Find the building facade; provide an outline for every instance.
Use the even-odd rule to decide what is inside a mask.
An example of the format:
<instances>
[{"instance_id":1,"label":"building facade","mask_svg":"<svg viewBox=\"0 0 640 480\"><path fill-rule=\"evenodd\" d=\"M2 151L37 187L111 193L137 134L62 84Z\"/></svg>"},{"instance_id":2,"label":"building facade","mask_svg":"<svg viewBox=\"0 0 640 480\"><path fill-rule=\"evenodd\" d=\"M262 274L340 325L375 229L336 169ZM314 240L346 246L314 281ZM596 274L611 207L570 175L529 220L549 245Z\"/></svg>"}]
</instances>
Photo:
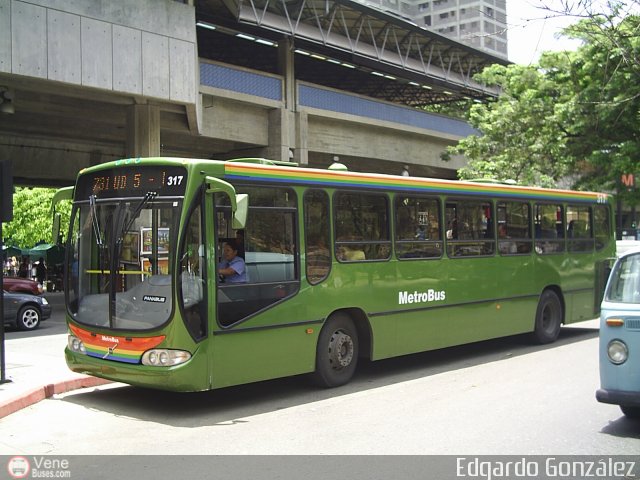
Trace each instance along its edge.
<instances>
[{"instance_id":1,"label":"building facade","mask_svg":"<svg viewBox=\"0 0 640 480\"><path fill-rule=\"evenodd\" d=\"M418 26L426 28L447 37L481 50L503 58L507 58L507 36L506 27L507 21L506 0L365 0L365 3L385 11L394 13L417 24Z\"/></svg>"}]
</instances>

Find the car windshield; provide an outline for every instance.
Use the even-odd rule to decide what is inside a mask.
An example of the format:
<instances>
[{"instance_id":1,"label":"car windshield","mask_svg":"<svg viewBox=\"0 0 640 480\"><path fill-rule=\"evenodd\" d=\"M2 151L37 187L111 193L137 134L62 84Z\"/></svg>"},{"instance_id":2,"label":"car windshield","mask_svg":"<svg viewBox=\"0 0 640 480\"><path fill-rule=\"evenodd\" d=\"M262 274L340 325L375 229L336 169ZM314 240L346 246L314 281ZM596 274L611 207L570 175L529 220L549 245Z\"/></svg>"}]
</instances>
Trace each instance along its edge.
<instances>
[{"instance_id":1,"label":"car windshield","mask_svg":"<svg viewBox=\"0 0 640 480\"><path fill-rule=\"evenodd\" d=\"M114 201L96 201L95 197L76 205L73 211L70 236L66 282L70 312L74 320L84 325L107 327L118 329L141 330L158 327L169 319L172 309L172 295L171 268L176 239L176 228L181 202L173 199L158 200L151 192L140 198Z\"/></svg>"},{"instance_id":2,"label":"car windshield","mask_svg":"<svg viewBox=\"0 0 640 480\"><path fill-rule=\"evenodd\" d=\"M610 279L606 299L611 302L630 303L640 303L640 252L620 258L613 271Z\"/></svg>"}]
</instances>

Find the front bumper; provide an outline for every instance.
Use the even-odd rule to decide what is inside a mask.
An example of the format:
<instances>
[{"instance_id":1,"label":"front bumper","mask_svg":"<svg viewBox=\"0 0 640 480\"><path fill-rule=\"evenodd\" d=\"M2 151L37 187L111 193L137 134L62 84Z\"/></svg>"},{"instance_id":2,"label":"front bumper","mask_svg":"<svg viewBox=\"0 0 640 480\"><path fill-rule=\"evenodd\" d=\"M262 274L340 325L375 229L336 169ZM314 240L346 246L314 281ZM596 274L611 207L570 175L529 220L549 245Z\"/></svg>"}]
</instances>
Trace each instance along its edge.
<instances>
[{"instance_id":1,"label":"front bumper","mask_svg":"<svg viewBox=\"0 0 640 480\"><path fill-rule=\"evenodd\" d=\"M73 352L67 347L64 352L67 365L74 372L84 374L141 387L184 392L202 391L211 389L207 373L206 356L193 356L190 361L180 365L171 367L152 367L101 359Z\"/></svg>"},{"instance_id":2,"label":"front bumper","mask_svg":"<svg viewBox=\"0 0 640 480\"><path fill-rule=\"evenodd\" d=\"M596 398L598 402L632 407L640 407L640 392L633 392L616 390L602 389L603 388L596 390Z\"/></svg>"}]
</instances>

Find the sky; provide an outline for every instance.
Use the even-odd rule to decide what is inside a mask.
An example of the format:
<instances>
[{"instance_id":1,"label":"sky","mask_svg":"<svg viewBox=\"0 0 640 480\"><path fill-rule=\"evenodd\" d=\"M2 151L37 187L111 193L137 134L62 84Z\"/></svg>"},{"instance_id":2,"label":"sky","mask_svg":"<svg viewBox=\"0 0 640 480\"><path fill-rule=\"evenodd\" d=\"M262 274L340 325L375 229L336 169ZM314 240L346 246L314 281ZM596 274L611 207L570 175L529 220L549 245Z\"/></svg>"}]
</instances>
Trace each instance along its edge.
<instances>
[{"instance_id":1,"label":"sky","mask_svg":"<svg viewBox=\"0 0 640 480\"><path fill-rule=\"evenodd\" d=\"M568 17L545 18L550 16L549 12L536 7L546 4L560 8L560 0L507 0L508 46L508 59L513 62L526 65L537 62L541 53L547 51L573 50L577 48L578 42L557 36L561 29L576 22L576 18Z\"/></svg>"}]
</instances>

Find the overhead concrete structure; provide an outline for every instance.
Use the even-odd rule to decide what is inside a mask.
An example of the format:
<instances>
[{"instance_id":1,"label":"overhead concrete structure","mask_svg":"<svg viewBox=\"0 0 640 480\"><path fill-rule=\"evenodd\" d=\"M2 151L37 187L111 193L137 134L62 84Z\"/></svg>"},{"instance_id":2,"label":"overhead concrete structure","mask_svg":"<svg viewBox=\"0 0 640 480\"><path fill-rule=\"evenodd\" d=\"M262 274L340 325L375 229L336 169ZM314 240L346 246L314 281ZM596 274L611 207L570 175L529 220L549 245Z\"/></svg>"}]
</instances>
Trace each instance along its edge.
<instances>
[{"instance_id":1,"label":"overhead concrete structure","mask_svg":"<svg viewBox=\"0 0 640 480\"><path fill-rule=\"evenodd\" d=\"M410 174L453 178L463 159L444 162L439 157L445 148L473 131L465 122L420 111L415 106L466 98L480 98L498 94L474 82L472 75L490 63L504 61L421 29L410 23L348 0L280 2L253 0L246 2L207 0L185 3L168 0L0 0L0 158L12 160L14 176L18 184L68 185L83 167L119 158L156 155L213 158L256 156L297 161L303 166L327 167L337 157L351 169L400 174L407 164Z\"/></svg>"}]
</instances>

